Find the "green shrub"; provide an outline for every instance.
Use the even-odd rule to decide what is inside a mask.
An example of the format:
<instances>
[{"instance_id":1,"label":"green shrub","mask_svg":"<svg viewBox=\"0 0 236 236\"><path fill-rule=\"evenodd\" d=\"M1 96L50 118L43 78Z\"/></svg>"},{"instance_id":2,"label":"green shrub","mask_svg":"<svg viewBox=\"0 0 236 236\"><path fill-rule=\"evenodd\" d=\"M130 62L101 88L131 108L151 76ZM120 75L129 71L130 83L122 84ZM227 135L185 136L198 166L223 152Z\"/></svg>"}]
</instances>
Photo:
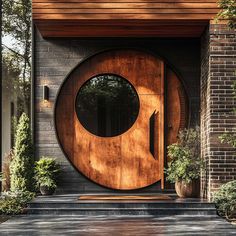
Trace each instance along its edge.
<instances>
[{"instance_id":1,"label":"green shrub","mask_svg":"<svg viewBox=\"0 0 236 236\"><path fill-rule=\"evenodd\" d=\"M196 129L190 128L192 129L185 129L179 132L179 139L177 143L168 146L168 155L171 161L168 163L168 167L165 171L167 175L167 180L174 184L177 181L182 180L188 183L195 179L199 178L202 167L203 169L203 164L200 155L200 131L199 127L194 128Z\"/></svg>"},{"instance_id":2,"label":"green shrub","mask_svg":"<svg viewBox=\"0 0 236 236\"><path fill-rule=\"evenodd\" d=\"M26 191L27 192L23 192L19 191L21 192L3 192L0 199L0 214L9 215L21 214L26 206L32 199L34 197L34 193Z\"/></svg>"},{"instance_id":3,"label":"green shrub","mask_svg":"<svg viewBox=\"0 0 236 236\"><path fill-rule=\"evenodd\" d=\"M235 0L219 0L218 3L219 6L221 10L220 11L217 16L217 19L224 19L228 20L228 24L231 29L235 29L236 27L236 5Z\"/></svg>"},{"instance_id":4,"label":"green shrub","mask_svg":"<svg viewBox=\"0 0 236 236\"><path fill-rule=\"evenodd\" d=\"M32 184L33 176L33 147L32 143L31 136L30 124L28 116L24 113L23 113L19 120L19 125L18 123L17 127L14 150L14 156L12 161L10 165L11 189L11 191L29 191L33 190L33 182Z\"/></svg>"},{"instance_id":5,"label":"green shrub","mask_svg":"<svg viewBox=\"0 0 236 236\"><path fill-rule=\"evenodd\" d=\"M40 160L35 163L35 179L38 187L43 186L54 189L57 187L57 181L60 170L60 166L56 161L55 159L48 157L42 157Z\"/></svg>"},{"instance_id":6,"label":"green shrub","mask_svg":"<svg viewBox=\"0 0 236 236\"><path fill-rule=\"evenodd\" d=\"M214 193L213 197L213 201L215 202L219 215L220 215L227 218L227 219L231 219L236 213L236 180L234 180L222 185L218 191Z\"/></svg>"},{"instance_id":7,"label":"green shrub","mask_svg":"<svg viewBox=\"0 0 236 236\"><path fill-rule=\"evenodd\" d=\"M52 179L49 177L42 177L38 183L38 187L43 186L41 187L46 187L52 189L56 189L57 185L56 181Z\"/></svg>"}]
</instances>

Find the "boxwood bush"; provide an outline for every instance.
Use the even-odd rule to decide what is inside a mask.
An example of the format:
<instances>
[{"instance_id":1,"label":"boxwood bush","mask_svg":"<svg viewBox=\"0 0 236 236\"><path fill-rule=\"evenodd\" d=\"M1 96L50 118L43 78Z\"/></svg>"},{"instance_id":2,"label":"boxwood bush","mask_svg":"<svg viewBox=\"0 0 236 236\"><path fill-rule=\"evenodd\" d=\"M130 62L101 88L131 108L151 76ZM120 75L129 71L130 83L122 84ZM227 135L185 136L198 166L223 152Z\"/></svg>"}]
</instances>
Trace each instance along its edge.
<instances>
[{"instance_id":1,"label":"boxwood bush","mask_svg":"<svg viewBox=\"0 0 236 236\"><path fill-rule=\"evenodd\" d=\"M231 219L236 217L236 180L234 180L222 185L218 191L214 193L213 197L213 201L215 202L219 215L225 217L230 220Z\"/></svg>"},{"instance_id":2,"label":"boxwood bush","mask_svg":"<svg viewBox=\"0 0 236 236\"><path fill-rule=\"evenodd\" d=\"M19 214L23 213L25 207L27 206L28 202L30 202L34 196L34 193L26 191L25 192L19 191L17 192L3 192L0 198L0 215L12 215Z\"/></svg>"},{"instance_id":3,"label":"boxwood bush","mask_svg":"<svg viewBox=\"0 0 236 236\"><path fill-rule=\"evenodd\" d=\"M24 113L20 117L18 126L17 127L13 157L10 166L11 191L32 191L34 187L32 180L33 180L33 147L32 143L31 134L30 124L28 116Z\"/></svg>"},{"instance_id":4,"label":"boxwood bush","mask_svg":"<svg viewBox=\"0 0 236 236\"><path fill-rule=\"evenodd\" d=\"M39 160L35 162L35 175L34 177L36 181L37 187L44 186L55 190L57 186L58 175L59 175L61 168L59 164L58 164L56 160L50 157L46 157L42 156Z\"/></svg>"}]
</instances>

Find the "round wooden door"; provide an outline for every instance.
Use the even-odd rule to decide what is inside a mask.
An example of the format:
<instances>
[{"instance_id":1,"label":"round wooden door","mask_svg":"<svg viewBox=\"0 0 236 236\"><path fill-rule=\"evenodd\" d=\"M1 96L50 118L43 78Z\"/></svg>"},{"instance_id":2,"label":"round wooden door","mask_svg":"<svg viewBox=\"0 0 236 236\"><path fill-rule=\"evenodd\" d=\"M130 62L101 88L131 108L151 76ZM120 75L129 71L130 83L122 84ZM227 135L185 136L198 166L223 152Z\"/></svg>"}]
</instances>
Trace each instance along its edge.
<instances>
[{"instance_id":1,"label":"round wooden door","mask_svg":"<svg viewBox=\"0 0 236 236\"><path fill-rule=\"evenodd\" d=\"M164 125L163 121L164 63L159 59L142 51L128 50L117 50L102 53L91 58L82 63L72 72L63 85L58 96L55 112L56 112L56 128L59 141L66 155L73 165L82 173L90 179L104 186L115 189L135 189L144 187L154 183L162 179L163 171L163 143ZM123 104L120 109L127 104L133 104L128 100L133 98L128 96L130 89L137 96L138 100L134 101L133 110L129 112L129 107L125 110L131 118L131 122L124 122L119 126L126 126L117 132L113 132L111 126L109 126L109 136L98 131L103 125L98 126L86 124L86 118L88 123L103 123L104 116L99 115L89 116L89 108L84 119L80 116L86 108L86 97L82 105L77 103L83 100L83 96L87 95L86 90L90 89L98 80L111 80L118 77L122 84L128 84L128 92L123 94ZM90 106L89 101L93 99L93 96L87 99L87 106ZM105 82L108 91L110 89L109 84ZM99 98L95 99L95 103L99 104ZM127 114L121 111L122 115L127 117ZM122 86L118 83L116 85L113 80L114 86ZM117 120L122 123L122 116ZM136 113L135 117L132 117L131 113ZM113 94L108 94L108 100ZM104 110L99 112L104 114ZM101 121L98 121L99 116Z\"/></svg>"},{"instance_id":2,"label":"round wooden door","mask_svg":"<svg viewBox=\"0 0 236 236\"><path fill-rule=\"evenodd\" d=\"M126 190L142 188L163 179L164 127L164 61L142 51L134 50L113 50L96 55L85 61L74 70L65 81L58 95L55 109L57 137L67 157L77 170L96 183L114 189Z\"/></svg>"}]
</instances>

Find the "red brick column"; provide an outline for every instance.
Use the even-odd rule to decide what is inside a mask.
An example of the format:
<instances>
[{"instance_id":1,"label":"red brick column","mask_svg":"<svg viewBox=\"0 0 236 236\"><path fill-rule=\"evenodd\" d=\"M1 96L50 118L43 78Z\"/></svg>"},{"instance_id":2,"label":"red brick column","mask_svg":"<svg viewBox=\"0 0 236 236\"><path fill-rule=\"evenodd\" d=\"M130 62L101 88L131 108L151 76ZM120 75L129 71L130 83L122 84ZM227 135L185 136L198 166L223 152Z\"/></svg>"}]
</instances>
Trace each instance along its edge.
<instances>
[{"instance_id":1,"label":"red brick column","mask_svg":"<svg viewBox=\"0 0 236 236\"><path fill-rule=\"evenodd\" d=\"M218 24L211 24L202 36L201 59L201 142L201 153L205 163L206 170L202 175L202 196L206 197L210 199L214 191L218 189L221 184L236 179L236 154L234 149L228 145L221 144L218 136L227 131L231 131L236 128L236 115L232 113L233 107L236 107L236 101L233 95L233 91L232 87L233 81L236 81L236 34L234 30L229 30L226 25Z\"/></svg>"}]
</instances>

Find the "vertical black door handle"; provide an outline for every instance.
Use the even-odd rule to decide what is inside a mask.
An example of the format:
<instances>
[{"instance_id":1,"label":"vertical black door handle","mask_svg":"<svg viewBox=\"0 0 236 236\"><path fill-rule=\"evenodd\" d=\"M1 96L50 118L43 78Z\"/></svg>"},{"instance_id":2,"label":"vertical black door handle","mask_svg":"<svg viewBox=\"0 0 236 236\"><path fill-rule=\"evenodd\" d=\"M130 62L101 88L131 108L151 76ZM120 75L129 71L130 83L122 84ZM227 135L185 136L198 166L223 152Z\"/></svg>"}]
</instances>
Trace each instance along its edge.
<instances>
[{"instance_id":1,"label":"vertical black door handle","mask_svg":"<svg viewBox=\"0 0 236 236\"><path fill-rule=\"evenodd\" d=\"M149 143L150 153L152 154L153 158L157 160L158 158L158 141L158 119L159 113L155 110L151 116L150 115L149 122Z\"/></svg>"}]
</instances>

